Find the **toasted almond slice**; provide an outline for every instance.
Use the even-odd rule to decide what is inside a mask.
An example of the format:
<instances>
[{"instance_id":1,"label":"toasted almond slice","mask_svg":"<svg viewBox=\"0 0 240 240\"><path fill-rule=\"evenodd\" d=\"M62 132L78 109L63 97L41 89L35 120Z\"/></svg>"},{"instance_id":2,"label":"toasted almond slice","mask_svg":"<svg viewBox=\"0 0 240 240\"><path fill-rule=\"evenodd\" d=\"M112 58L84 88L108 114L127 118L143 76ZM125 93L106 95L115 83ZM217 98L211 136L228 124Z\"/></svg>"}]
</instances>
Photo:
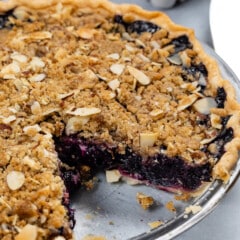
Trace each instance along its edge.
<instances>
[{"instance_id":1,"label":"toasted almond slice","mask_svg":"<svg viewBox=\"0 0 240 240\"><path fill-rule=\"evenodd\" d=\"M16 190L20 189L23 185L25 181L25 177L23 173L18 171L12 171L7 174L7 179L6 179L8 187L12 190Z\"/></svg>"},{"instance_id":2,"label":"toasted almond slice","mask_svg":"<svg viewBox=\"0 0 240 240\"><path fill-rule=\"evenodd\" d=\"M16 52L15 52L13 53L12 53L10 57L12 58L10 59L16 60L18 62L22 63L26 63L28 60L27 56L24 55Z\"/></svg>"},{"instance_id":3,"label":"toasted almond slice","mask_svg":"<svg viewBox=\"0 0 240 240\"><path fill-rule=\"evenodd\" d=\"M110 66L110 71L115 74L117 75L121 75L124 70L125 66L126 65L121 64L114 64Z\"/></svg>"},{"instance_id":4,"label":"toasted almond slice","mask_svg":"<svg viewBox=\"0 0 240 240\"><path fill-rule=\"evenodd\" d=\"M28 79L32 82L39 82L43 81L46 77L46 74L42 73L40 74L38 74L34 75Z\"/></svg>"},{"instance_id":5,"label":"toasted almond slice","mask_svg":"<svg viewBox=\"0 0 240 240\"><path fill-rule=\"evenodd\" d=\"M34 101L31 106L31 112L35 115L36 115L40 114L42 109L40 103L38 101Z\"/></svg>"},{"instance_id":6,"label":"toasted almond slice","mask_svg":"<svg viewBox=\"0 0 240 240\"><path fill-rule=\"evenodd\" d=\"M33 57L30 63L31 68L34 70L38 68L42 68L45 67L45 64L41 58L37 57Z\"/></svg>"},{"instance_id":7,"label":"toasted almond slice","mask_svg":"<svg viewBox=\"0 0 240 240\"><path fill-rule=\"evenodd\" d=\"M37 31L21 37L20 40L38 40L51 39L52 37L52 33L47 31Z\"/></svg>"},{"instance_id":8,"label":"toasted almond slice","mask_svg":"<svg viewBox=\"0 0 240 240\"><path fill-rule=\"evenodd\" d=\"M154 109L156 110L152 110L149 114L151 115L149 116L155 117L162 116L164 113L164 111L160 109Z\"/></svg>"},{"instance_id":9,"label":"toasted almond slice","mask_svg":"<svg viewBox=\"0 0 240 240\"><path fill-rule=\"evenodd\" d=\"M167 60L171 63L175 65L182 65L182 60L178 54L173 54L175 55L172 55L168 57L167 56Z\"/></svg>"},{"instance_id":10,"label":"toasted almond slice","mask_svg":"<svg viewBox=\"0 0 240 240\"><path fill-rule=\"evenodd\" d=\"M210 114L211 107L212 108L216 108L217 106L217 104L214 98L210 97L207 97L200 99L193 104L194 109L200 113L205 115Z\"/></svg>"},{"instance_id":11,"label":"toasted almond slice","mask_svg":"<svg viewBox=\"0 0 240 240\"><path fill-rule=\"evenodd\" d=\"M130 74L135 78L136 78L139 83L143 85L148 85L151 81L150 79L146 74L139 70L133 67L129 66L127 66L127 68Z\"/></svg>"},{"instance_id":12,"label":"toasted almond slice","mask_svg":"<svg viewBox=\"0 0 240 240\"><path fill-rule=\"evenodd\" d=\"M120 83L118 79L115 79L111 81L108 83L108 85L113 91L117 89L120 85Z\"/></svg>"},{"instance_id":13,"label":"toasted almond slice","mask_svg":"<svg viewBox=\"0 0 240 240\"><path fill-rule=\"evenodd\" d=\"M5 124L8 124L16 120L17 119L15 115L12 115L8 117L3 117L0 116L1 119L2 117L2 122Z\"/></svg>"},{"instance_id":14,"label":"toasted almond slice","mask_svg":"<svg viewBox=\"0 0 240 240\"><path fill-rule=\"evenodd\" d=\"M199 97L195 94L193 94L188 96L187 96L183 98L179 101L179 104L177 108L178 111L181 111L187 108L193 104L198 98Z\"/></svg>"},{"instance_id":15,"label":"toasted almond slice","mask_svg":"<svg viewBox=\"0 0 240 240\"><path fill-rule=\"evenodd\" d=\"M28 224L24 227L23 227L19 234L15 237L15 240L36 240L37 238L38 232L37 232L38 230L37 226L29 224Z\"/></svg>"},{"instance_id":16,"label":"toasted almond slice","mask_svg":"<svg viewBox=\"0 0 240 240\"><path fill-rule=\"evenodd\" d=\"M34 136L39 132L41 131L41 127L37 124L30 126L26 126L23 128L23 132L27 134L29 136Z\"/></svg>"},{"instance_id":17,"label":"toasted almond slice","mask_svg":"<svg viewBox=\"0 0 240 240\"><path fill-rule=\"evenodd\" d=\"M89 120L89 116L83 116L85 117L79 116L74 116L76 117L71 117L67 122L65 130L66 131L66 135L70 135L78 132L81 128L81 126L87 124Z\"/></svg>"},{"instance_id":18,"label":"toasted almond slice","mask_svg":"<svg viewBox=\"0 0 240 240\"><path fill-rule=\"evenodd\" d=\"M121 56L117 53L113 53L108 55L107 54L107 58L109 58L114 60L118 60L120 57Z\"/></svg>"},{"instance_id":19,"label":"toasted almond slice","mask_svg":"<svg viewBox=\"0 0 240 240\"><path fill-rule=\"evenodd\" d=\"M92 39L97 32L95 29L91 29L82 27L83 28L79 28L76 32L76 35L81 38L84 39Z\"/></svg>"},{"instance_id":20,"label":"toasted almond slice","mask_svg":"<svg viewBox=\"0 0 240 240\"><path fill-rule=\"evenodd\" d=\"M78 108L73 111L68 111L65 113L72 115L80 116L84 117L85 116L89 116L97 114L101 112L101 109L93 107L86 107L82 108Z\"/></svg>"},{"instance_id":21,"label":"toasted almond slice","mask_svg":"<svg viewBox=\"0 0 240 240\"><path fill-rule=\"evenodd\" d=\"M157 139L158 134L156 133L140 133L140 146L143 147L149 147L153 146Z\"/></svg>"},{"instance_id":22,"label":"toasted almond slice","mask_svg":"<svg viewBox=\"0 0 240 240\"><path fill-rule=\"evenodd\" d=\"M121 175L119 171L117 170L106 170L106 181L109 183L119 182L119 181L121 177Z\"/></svg>"}]
</instances>

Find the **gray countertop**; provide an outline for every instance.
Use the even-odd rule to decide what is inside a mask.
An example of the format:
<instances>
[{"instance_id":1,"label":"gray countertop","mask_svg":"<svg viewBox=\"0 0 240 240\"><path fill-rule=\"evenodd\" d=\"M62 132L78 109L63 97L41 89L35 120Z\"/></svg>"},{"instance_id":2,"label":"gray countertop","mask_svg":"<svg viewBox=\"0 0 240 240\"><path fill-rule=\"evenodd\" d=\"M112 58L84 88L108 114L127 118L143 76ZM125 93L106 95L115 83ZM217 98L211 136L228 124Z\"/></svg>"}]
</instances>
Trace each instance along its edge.
<instances>
[{"instance_id":1,"label":"gray countertop","mask_svg":"<svg viewBox=\"0 0 240 240\"><path fill-rule=\"evenodd\" d=\"M224 239L235 240L240 240L240 234L240 180L234 186L222 200L214 211L199 223L193 227L176 238L176 240L220 240ZM209 10L210 0L189 0L177 5L173 9L161 10L168 14L175 23L183 25L194 29L196 35L199 40L206 43L213 48L212 41L209 23ZM145 0L111 0L114 2L119 3L123 3L123 2L139 4L146 9L152 10L156 10Z\"/></svg>"}]
</instances>

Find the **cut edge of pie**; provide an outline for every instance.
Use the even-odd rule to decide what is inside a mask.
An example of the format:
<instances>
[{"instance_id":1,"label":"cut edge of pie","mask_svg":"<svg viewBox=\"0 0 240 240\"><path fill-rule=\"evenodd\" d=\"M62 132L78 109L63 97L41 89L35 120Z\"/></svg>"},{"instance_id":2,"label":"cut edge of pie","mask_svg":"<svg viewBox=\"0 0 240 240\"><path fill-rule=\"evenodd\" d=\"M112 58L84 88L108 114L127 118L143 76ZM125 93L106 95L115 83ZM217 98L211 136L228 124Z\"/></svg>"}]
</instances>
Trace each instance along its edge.
<instances>
[{"instance_id":1,"label":"cut edge of pie","mask_svg":"<svg viewBox=\"0 0 240 240\"><path fill-rule=\"evenodd\" d=\"M51 206L46 206L46 213L44 211L40 217L38 211L33 203L33 198L20 201L16 190L27 188L24 184L34 182L37 187L38 176L31 177L31 174L22 171L15 160L13 161L14 165L9 167L3 163L0 164L1 170L0 180L6 183L5 190L10 188L12 192L11 199L5 199L5 196L0 195L0 210L2 207L2 216L6 214L6 223L0 221L0 236L4 239L11 239L11 232L18 236L14 239L20 240L23 239L28 240L29 231L35 239L49 239L49 236L54 239L60 239L59 236L70 239L72 235L71 231L68 225L69 218L67 215L71 213L71 208L67 214L66 205L69 209L68 193L64 191L64 184L60 177L59 169L63 168L73 172L72 167L58 162L58 158L55 152L53 139L51 134L46 132L43 135L44 130L39 128L38 124L42 120L31 126L22 126L19 131L21 131L29 137L34 139L26 144L24 136L21 139L21 133L15 136L19 138L17 147L10 145L12 156L7 156L7 150L4 138L0 137L1 148L0 157L8 162L9 158L18 159L22 158L23 163L33 169L38 167L32 160L30 156L25 155L24 149L28 148L34 152L34 149L46 149L42 152L37 152L39 158L46 158L50 162L42 162L51 170L40 174L45 174L45 188L41 188L35 196L38 200L38 206L43 206L41 210L43 212L45 201L52 200ZM54 0L49 1L43 0L36 1L18 0L11 0L6 2L0 2L0 12L5 13L18 7L22 7L42 11L50 7L56 6L57 10L61 11L61 5L70 5L77 9L87 8L93 11L102 10L112 16L125 16L124 20L119 21L127 21L131 22L140 20L152 22L163 29L167 29L170 39L174 40L180 36L187 36L197 56L200 56L201 63L207 67L208 90L216 96L220 87L226 93L226 97L223 108L214 108L213 113L222 117L230 116L226 124L226 129L232 128L233 136L224 146L224 151L221 157L213 167L212 174L212 179L220 179L227 182L231 174L231 172L238 159L238 152L240 148L240 130L239 126L240 116L240 105L237 103L235 90L229 81L222 79L218 65L216 61L206 53L199 42L196 38L193 30L177 25L171 21L169 17L160 12L151 12L144 10L138 6L125 4L121 5L117 5L105 0L64 0L60 1ZM79 114L84 117L97 114L100 110L96 107L86 108L81 107L75 108L68 110L67 114L75 116ZM94 148L96 147L93 143L77 137L74 134L70 140L78 145L82 151L88 143ZM5 120L1 115L0 130L9 131L7 126L12 124L16 119L11 119L12 115L5 117ZM48 224L53 228L48 230L47 234L45 237L44 229L35 225L36 218L42 218L36 221L44 222L48 220L44 218L45 214L50 219ZM140 75L144 82L138 81L143 85L147 85L148 79L129 65L128 72L136 78ZM100 149L96 149L102 154L105 150L111 154L115 153L115 146L106 146L101 142ZM147 133L142 133L141 138L149 144L155 136ZM141 180L141 176L130 174L124 168L120 169L121 174L126 175ZM60 139L60 147L57 152L61 154L61 146L67 145L69 139L67 135L67 139ZM84 166L80 173L88 175L88 166ZM114 89L120 83L114 80L109 86ZM41 195L47 194L50 199L44 199L40 202ZM111 71L118 74L119 66L115 66ZM12 81L8 78L3 80L3 76L0 74L0 81ZM167 186L162 188L173 191L175 189ZM10 226L14 221L18 222L18 226ZM61 97L67 98L75 92ZM8 168L8 174L4 173L4 168ZM54 211L55 216L51 216L51 211ZM130 158L134 156L129 150ZM34 146L36 140L39 146ZM19 61L18 55L14 60ZM145 44L139 41L138 45ZM39 78L45 76L39 74ZM122 155L118 158L122 161ZM114 54L113 59L118 57ZM38 103L34 107L38 108ZM54 111L59 111L57 107ZM0 43L0 52L2 47ZM56 117L56 121L60 120ZM11 144L10 140L7 144ZM8 201L12 201L9 205ZM88 36L85 36L88 41ZM35 81L42 81L38 79Z\"/></svg>"}]
</instances>

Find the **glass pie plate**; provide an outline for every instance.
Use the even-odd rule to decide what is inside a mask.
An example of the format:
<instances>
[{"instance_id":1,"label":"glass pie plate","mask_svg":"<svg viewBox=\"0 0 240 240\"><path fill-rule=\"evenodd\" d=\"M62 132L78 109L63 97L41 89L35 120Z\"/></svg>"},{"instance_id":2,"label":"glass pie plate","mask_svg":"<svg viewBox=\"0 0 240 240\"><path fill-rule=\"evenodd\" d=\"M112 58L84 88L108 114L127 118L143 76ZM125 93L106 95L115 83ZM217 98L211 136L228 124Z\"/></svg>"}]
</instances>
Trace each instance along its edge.
<instances>
[{"instance_id":1,"label":"glass pie plate","mask_svg":"<svg viewBox=\"0 0 240 240\"><path fill-rule=\"evenodd\" d=\"M72 200L72 206L75 210L75 216L77 221L74 232L77 239L81 240L88 236L101 236L108 240L121 240L125 239L138 240L150 240L155 239L160 240L171 239L196 224L210 213L217 206L219 202L233 185L239 176L240 168L240 161L238 161L232 172L231 178L227 184L223 184L222 182L217 180L208 185L205 191L198 196L186 202L182 201L178 201L174 199L174 194L143 185L130 185L125 182L120 182L112 184L106 182L104 173L100 173L95 177L99 180L91 191L84 190L80 190L73 195ZM240 83L236 76L225 62L207 45L203 44L205 51L218 61L223 77L231 82L234 86L237 92L237 97L239 102L240 96ZM136 196L139 192L143 193L154 198L155 202L151 208L145 210L137 203ZM169 201L173 201L176 212L169 211L165 206ZM148 224L157 221L164 222L158 228L152 229ZM186 213L186 208L190 206L197 206L197 213Z\"/></svg>"}]
</instances>

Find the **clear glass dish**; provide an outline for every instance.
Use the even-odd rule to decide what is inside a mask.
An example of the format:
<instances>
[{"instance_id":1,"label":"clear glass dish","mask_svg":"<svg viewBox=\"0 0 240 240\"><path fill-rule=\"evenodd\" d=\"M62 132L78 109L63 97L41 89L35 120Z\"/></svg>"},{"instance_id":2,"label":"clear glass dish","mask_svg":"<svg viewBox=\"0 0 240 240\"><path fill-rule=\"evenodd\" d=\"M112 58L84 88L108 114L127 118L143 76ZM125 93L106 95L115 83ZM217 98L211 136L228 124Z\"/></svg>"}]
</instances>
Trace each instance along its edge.
<instances>
[{"instance_id":1,"label":"clear glass dish","mask_svg":"<svg viewBox=\"0 0 240 240\"><path fill-rule=\"evenodd\" d=\"M208 186L206 191L199 196L187 202L179 201L174 200L174 194L155 189L148 186L140 185L132 186L122 182L114 184L110 184L106 182L104 173L101 173L97 176L98 182L92 191L87 191L81 190L73 196L73 205L77 222L74 230L76 238L80 240L89 235L102 236L109 240L121 240L125 239L138 240L166 240L175 237L196 224L210 213L217 206L219 202L233 185L238 178L240 171L240 162L239 160L232 172L231 178L227 184L224 184L220 181L215 181ZM220 69L224 78L229 80L234 86L237 92L238 102L240 99L240 83L236 76L225 62L209 47L203 44L206 51L214 58L218 61ZM136 195L139 191L154 198L155 202L154 206L147 210L142 209L136 200ZM201 206L201 210L194 214L185 214L185 208L192 205ZM148 224L155 221L162 221L165 223L156 229L151 230ZM176 213L172 212L166 209L165 204L170 201L173 201L176 208Z\"/></svg>"}]
</instances>

